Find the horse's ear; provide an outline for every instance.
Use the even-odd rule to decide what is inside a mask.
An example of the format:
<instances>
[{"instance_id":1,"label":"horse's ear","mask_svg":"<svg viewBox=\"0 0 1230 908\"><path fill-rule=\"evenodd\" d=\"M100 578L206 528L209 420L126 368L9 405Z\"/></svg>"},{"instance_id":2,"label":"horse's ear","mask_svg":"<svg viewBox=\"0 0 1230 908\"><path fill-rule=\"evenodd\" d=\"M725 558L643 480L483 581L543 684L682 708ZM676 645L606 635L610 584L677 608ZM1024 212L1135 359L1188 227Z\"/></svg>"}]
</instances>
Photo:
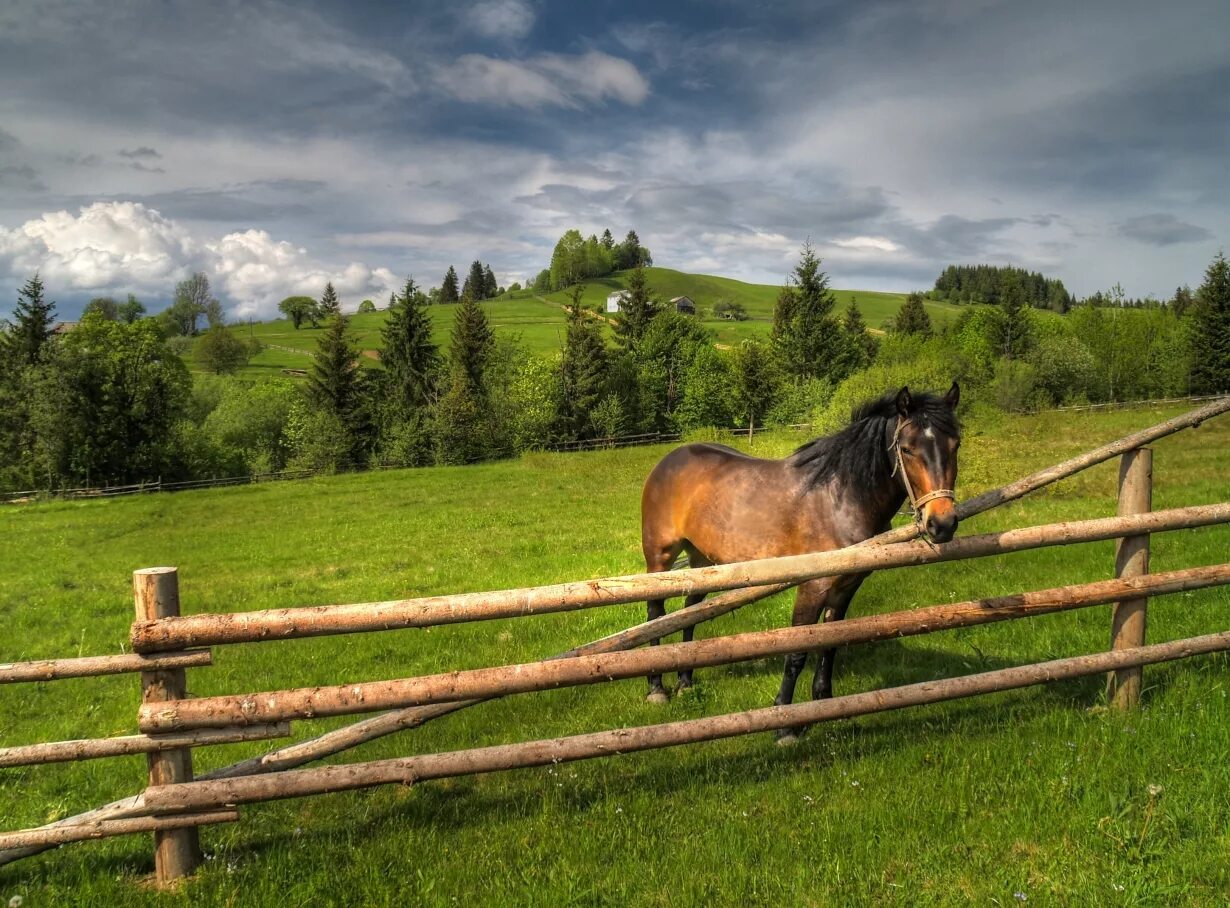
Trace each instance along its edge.
<instances>
[{"instance_id":1,"label":"horse's ear","mask_svg":"<svg viewBox=\"0 0 1230 908\"><path fill-rule=\"evenodd\" d=\"M951 409L955 411L960 397L960 391L958 383L954 381L951 387L945 396L945 401Z\"/></svg>"},{"instance_id":2,"label":"horse's ear","mask_svg":"<svg viewBox=\"0 0 1230 908\"><path fill-rule=\"evenodd\" d=\"M903 386L896 396L896 407L898 414L902 417L908 417L909 413L909 408L912 401L908 386Z\"/></svg>"}]
</instances>

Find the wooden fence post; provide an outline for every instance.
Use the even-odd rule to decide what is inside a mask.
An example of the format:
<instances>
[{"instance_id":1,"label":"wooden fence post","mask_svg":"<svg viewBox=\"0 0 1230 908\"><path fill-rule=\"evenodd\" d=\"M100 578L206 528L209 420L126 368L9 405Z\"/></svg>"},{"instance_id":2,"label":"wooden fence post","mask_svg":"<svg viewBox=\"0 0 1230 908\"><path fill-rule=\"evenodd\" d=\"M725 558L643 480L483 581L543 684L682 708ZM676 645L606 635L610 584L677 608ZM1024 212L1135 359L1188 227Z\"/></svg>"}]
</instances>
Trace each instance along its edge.
<instances>
[{"instance_id":1,"label":"wooden fence post","mask_svg":"<svg viewBox=\"0 0 1230 908\"><path fill-rule=\"evenodd\" d=\"M1118 515L1146 513L1152 510L1152 449L1140 448L1122 454L1119 482ZM1111 651L1143 646L1145 642L1146 631L1147 597L1120 601L1113 609ZM1115 577L1121 578L1145 575L1149 570L1149 534L1121 538L1116 545ZM1115 671L1108 675L1107 684L1108 699L1117 709L1129 709L1138 705L1142 686L1142 668L1138 666Z\"/></svg>"},{"instance_id":2,"label":"wooden fence post","mask_svg":"<svg viewBox=\"0 0 1230 908\"><path fill-rule=\"evenodd\" d=\"M193 873L202 861L197 827L154 831L156 881L159 886L166 886ZM159 567L135 571L133 576L136 620L143 621L180 616L177 568ZM191 748L185 748L148 754L149 785L156 786L193 781ZM181 668L141 672L142 704L184 699L187 694L185 670Z\"/></svg>"}]
</instances>

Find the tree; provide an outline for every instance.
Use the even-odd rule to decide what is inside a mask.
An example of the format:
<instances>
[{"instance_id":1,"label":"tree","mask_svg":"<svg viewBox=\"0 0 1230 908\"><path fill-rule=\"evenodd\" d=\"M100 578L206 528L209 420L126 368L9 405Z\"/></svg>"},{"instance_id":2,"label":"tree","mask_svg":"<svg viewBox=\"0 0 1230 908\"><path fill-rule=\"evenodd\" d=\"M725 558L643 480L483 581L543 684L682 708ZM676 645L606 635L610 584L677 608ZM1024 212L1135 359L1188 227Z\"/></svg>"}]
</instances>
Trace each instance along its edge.
<instances>
[{"instance_id":1,"label":"tree","mask_svg":"<svg viewBox=\"0 0 1230 908\"><path fill-rule=\"evenodd\" d=\"M570 286L585 277L585 242L578 230L570 229L564 233L554 248L550 266L550 280L552 289L562 289Z\"/></svg>"},{"instance_id":2,"label":"tree","mask_svg":"<svg viewBox=\"0 0 1230 908\"><path fill-rule=\"evenodd\" d=\"M500 289L496 278L489 264L484 267L484 290L486 299L493 299L500 294Z\"/></svg>"},{"instance_id":3,"label":"tree","mask_svg":"<svg viewBox=\"0 0 1230 908\"><path fill-rule=\"evenodd\" d=\"M252 348L236 337L234 333L223 325L215 325L202 334L196 345L197 358L205 367L216 374L232 374L248 363L253 353Z\"/></svg>"},{"instance_id":4,"label":"tree","mask_svg":"<svg viewBox=\"0 0 1230 908\"><path fill-rule=\"evenodd\" d=\"M91 299L83 311L83 317L88 314L95 313L100 317L110 321L114 321L118 320L118 306L114 299L110 297L97 297Z\"/></svg>"},{"instance_id":5,"label":"tree","mask_svg":"<svg viewBox=\"0 0 1230 908\"><path fill-rule=\"evenodd\" d=\"M212 296L209 280L204 272L196 272L189 279L177 283L172 304L168 311L181 336L195 336L198 332L198 318L212 313L220 318L220 303Z\"/></svg>"},{"instance_id":6,"label":"tree","mask_svg":"<svg viewBox=\"0 0 1230 908\"><path fill-rule=\"evenodd\" d=\"M652 260L647 249L641 246L638 234L633 230L629 230L623 241L614 251L614 268L622 270L651 264Z\"/></svg>"},{"instance_id":7,"label":"tree","mask_svg":"<svg viewBox=\"0 0 1230 908\"><path fill-rule=\"evenodd\" d=\"M842 318L842 340L838 367L829 373L834 380L842 379L867 367L874 360L877 350L877 344L875 339L866 328L861 312L852 298Z\"/></svg>"},{"instance_id":8,"label":"tree","mask_svg":"<svg viewBox=\"0 0 1230 908\"><path fill-rule=\"evenodd\" d=\"M474 462L487 454L490 448L489 416L487 394L486 371L494 349L494 335L482 310L472 298L463 298L456 312L450 347L448 389L437 406L437 456L441 463L461 464Z\"/></svg>"},{"instance_id":9,"label":"tree","mask_svg":"<svg viewBox=\"0 0 1230 908\"><path fill-rule=\"evenodd\" d=\"M1189 312L1194 304L1195 299L1191 290L1186 284L1177 288L1174 296L1171 302L1171 308L1175 315L1181 318Z\"/></svg>"},{"instance_id":10,"label":"tree","mask_svg":"<svg viewBox=\"0 0 1230 908\"><path fill-rule=\"evenodd\" d=\"M309 296L289 296L278 303L278 310L290 319L294 327L297 331L305 321L310 321L315 325L319 317L316 301Z\"/></svg>"},{"instance_id":11,"label":"tree","mask_svg":"<svg viewBox=\"0 0 1230 908\"><path fill-rule=\"evenodd\" d=\"M531 288L538 293L549 293L552 289L551 278L551 271L548 269L544 269L536 275Z\"/></svg>"},{"instance_id":12,"label":"tree","mask_svg":"<svg viewBox=\"0 0 1230 908\"><path fill-rule=\"evenodd\" d=\"M1191 336L1192 360L1191 384L1195 393L1218 393L1230 391L1230 264L1220 251L1207 268L1204 281L1195 293L1197 301Z\"/></svg>"},{"instance_id":13,"label":"tree","mask_svg":"<svg viewBox=\"0 0 1230 908\"><path fill-rule=\"evenodd\" d=\"M761 340L750 339L742 342L734 351L732 394L740 421L746 422L749 438L753 433L758 422L763 423L765 414L771 409L778 395L780 376L772 349Z\"/></svg>"},{"instance_id":14,"label":"tree","mask_svg":"<svg viewBox=\"0 0 1230 908\"><path fill-rule=\"evenodd\" d=\"M476 301L486 299L486 282L483 267L480 261L475 260L471 265L462 289L462 298L468 298Z\"/></svg>"},{"instance_id":15,"label":"tree","mask_svg":"<svg viewBox=\"0 0 1230 908\"><path fill-rule=\"evenodd\" d=\"M388 318L382 329L383 348L380 352L380 358L389 376L389 391L397 414L402 417L423 411L432 403L439 365L439 349L431 340L432 323L426 309L425 297L417 288L412 278L407 278L402 291L390 306Z\"/></svg>"},{"instance_id":16,"label":"tree","mask_svg":"<svg viewBox=\"0 0 1230 908\"><path fill-rule=\"evenodd\" d=\"M458 302L460 298L458 279L455 269L450 265L444 277L440 290L440 297L439 302L443 304L449 304Z\"/></svg>"},{"instance_id":17,"label":"tree","mask_svg":"<svg viewBox=\"0 0 1230 908\"><path fill-rule=\"evenodd\" d=\"M46 300L44 286L37 271L18 292L18 301L14 310L14 321L4 336L5 345L11 358L10 362L18 368L35 365L41 358L48 345L54 329L55 303Z\"/></svg>"},{"instance_id":18,"label":"tree","mask_svg":"<svg viewBox=\"0 0 1230 908\"><path fill-rule=\"evenodd\" d=\"M371 299L365 299L359 304L357 312L362 313L369 313L377 311L374 303Z\"/></svg>"},{"instance_id":19,"label":"tree","mask_svg":"<svg viewBox=\"0 0 1230 908\"><path fill-rule=\"evenodd\" d=\"M924 305L922 294L914 292L907 295L892 324L892 332L900 334L918 334L928 338L932 333L932 323Z\"/></svg>"},{"instance_id":20,"label":"tree","mask_svg":"<svg viewBox=\"0 0 1230 908\"><path fill-rule=\"evenodd\" d=\"M1010 268L1004 275L1000 285L1000 295L995 323L995 342L1000 354L1009 359L1021 358L1028 351L1032 338L1031 325L1025 295L1015 271Z\"/></svg>"},{"instance_id":21,"label":"tree","mask_svg":"<svg viewBox=\"0 0 1230 908\"><path fill-rule=\"evenodd\" d=\"M568 315L565 341L560 362L560 378L561 396L558 422L560 435L569 439L584 439L604 434L594 421L594 411L607 392L608 351L602 337L600 323L589 316L581 304L582 288L578 286L572 292Z\"/></svg>"},{"instance_id":22,"label":"tree","mask_svg":"<svg viewBox=\"0 0 1230 908\"><path fill-rule=\"evenodd\" d=\"M140 320L128 325L94 315L87 317L48 351L47 365L36 370L31 383L30 425L38 473L50 487L66 482L83 483L130 482L158 477L175 469L174 423L182 416L192 383L185 365L170 350L153 320Z\"/></svg>"},{"instance_id":23,"label":"tree","mask_svg":"<svg viewBox=\"0 0 1230 908\"><path fill-rule=\"evenodd\" d=\"M131 324L143 316L146 312L146 308L133 294L128 293L126 302L118 305L117 310L117 319L127 324Z\"/></svg>"},{"instance_id":24,"label":"tree","mask_svg":"<svg viewBox=\"0 0 1230 908\"><path fill-rule=\"evenodd\" d=\"M609 251L613 251L615 247L615 242L609 228L605 228L600 239L602 246Z\"/></svg>"},{"instance_id":25,"label":"tree","mask_svg":"<svg viewBox=\"0 0 1230 908\"><path fill-rule=\"evenodd\" d=\"M325 289L317 306L320 318L323 320L341 316L341 303L330 280L326 285Z\"/></svg>"},{"instance_id":26,"label":"tree","mask_svg":"<svg viewBox=\"0 0 1230 908\"><path fill-rule=\"evenodd\" d=\"M643 266L637 265L629 279L628 288L620 306L620 311L616 317L614 328L617 344L625 350L631 351L635 350L661 308L660 304L652 295L648 286Z\"/></svg>"},{"instance_id":27,"label":"tree","mask_svg":"<svg viewBox=\"0 0 1230 908\"><path fill-rule=\"evenodd\" d=\"M717 301L714 305L714 317L722 320L739 321L743 321L749 319L745 306L740 302L724 298Z\"/></svg>"},{"instance_id":28,"label":"tree","mask_svg":"<svg viewBox=\"0 0 1230 908\"><path fill-rule=\"evenodd\" d=\"M838 327L832 313L836 300L829 288L827 275L820 269L820 261L809 241L804 245L800 262L796 267L790 285L784 287L775 309L773 338L787 372L799 379L828 377L839 360L842 342Z\"/></svg>"},{"instance_id":29,"label":"tree","mask_svg":"<svg viewBox=\"0 0 1230 908\"><path fill-rule=\"evenodd\" d=\"M730 426L734 410L732 395L733 380L731 364L729 358L710 345L698 345L684 375L682 399L674 414L674 421L681 430L687 430L708 427L724 428Z\"/></svg>"}]
</instances>

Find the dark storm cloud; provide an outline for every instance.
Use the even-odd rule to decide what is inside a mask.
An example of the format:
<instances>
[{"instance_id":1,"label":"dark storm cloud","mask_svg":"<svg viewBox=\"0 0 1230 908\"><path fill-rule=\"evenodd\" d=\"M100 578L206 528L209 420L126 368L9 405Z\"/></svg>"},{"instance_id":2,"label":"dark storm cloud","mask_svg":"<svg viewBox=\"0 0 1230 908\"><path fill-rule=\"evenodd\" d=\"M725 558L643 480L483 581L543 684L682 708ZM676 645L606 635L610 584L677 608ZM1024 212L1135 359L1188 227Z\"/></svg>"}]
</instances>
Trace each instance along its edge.
<instances>
[{"instance_id":1,"label":"dark storm cloud","mask_svg":"<svg viewBox=\"0 0 1230 908\"><path fill-rule=\"evenodd\" d=\"M1197 242L1214 238L1206 228L1183 222L1169 214L1158 214L1138 216L1125 220L1117 226L1120 235L1154 246L1167 246L1175 244Z\"/></svg>"},{"instance_id":2,"label":"dark storm cloud","mask_svg":"<svg viewBox=\"0 0 1230 908\"><path fill-rule=\"evenodd\" d=\"M891 289L925 285L949 261L1007 260L1055 272L1079 292L1121 281L1133 296L1193 281L1230 229L1224 149L1230 146L1230 67L1223 51L1230 10L1221 0L1156 4L932 0L770 4L625 2L600 6L551 0L483 0L454 4L299 3L191 4L10 0L0 12L0 186L0 228L12 229L43 211L69 210L100 200L141 202L168 218L204 227L197 244L255 228L338 265L352 259L402 272L489 257L500 275L536 273L563 229L638 231L661 265L688 264L745 278L778 280L806 237L824 249L835 280Z\"/></svg>"}]
</instances>

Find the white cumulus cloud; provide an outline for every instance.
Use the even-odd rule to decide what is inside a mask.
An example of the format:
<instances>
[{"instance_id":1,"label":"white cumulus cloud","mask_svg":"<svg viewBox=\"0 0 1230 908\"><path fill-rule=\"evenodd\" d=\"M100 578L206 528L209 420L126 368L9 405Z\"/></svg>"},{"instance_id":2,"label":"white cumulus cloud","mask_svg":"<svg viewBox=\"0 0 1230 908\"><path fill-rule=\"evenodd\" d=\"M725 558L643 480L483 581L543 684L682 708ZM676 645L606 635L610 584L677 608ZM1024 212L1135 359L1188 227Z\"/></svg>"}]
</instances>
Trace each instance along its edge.
<instances>
[{"instance_id":1,"label":"white cumulus cloud","mask_svg":"<svg viewBox=\"0 0 1230 908\"><path fill-rule=\"evenodd\" d=\"M363 297L380 298L396 288L397 278L389 269L356 262L339 265L318 261L305 248L275 239L262 229L233 232L216 239L194 237L184 226L137 202L98 202L81 208L76 215L66 211L48 212L11 230L0 225L0 272L12 285L38 270L51 292L130 293L166 299L176 282L196 271L204 271L233 315L263 317L274 315L279 300L291 294L319 295L327 281L332 281L347 307L354 308Z\"/></svg>"}]
</instances>

